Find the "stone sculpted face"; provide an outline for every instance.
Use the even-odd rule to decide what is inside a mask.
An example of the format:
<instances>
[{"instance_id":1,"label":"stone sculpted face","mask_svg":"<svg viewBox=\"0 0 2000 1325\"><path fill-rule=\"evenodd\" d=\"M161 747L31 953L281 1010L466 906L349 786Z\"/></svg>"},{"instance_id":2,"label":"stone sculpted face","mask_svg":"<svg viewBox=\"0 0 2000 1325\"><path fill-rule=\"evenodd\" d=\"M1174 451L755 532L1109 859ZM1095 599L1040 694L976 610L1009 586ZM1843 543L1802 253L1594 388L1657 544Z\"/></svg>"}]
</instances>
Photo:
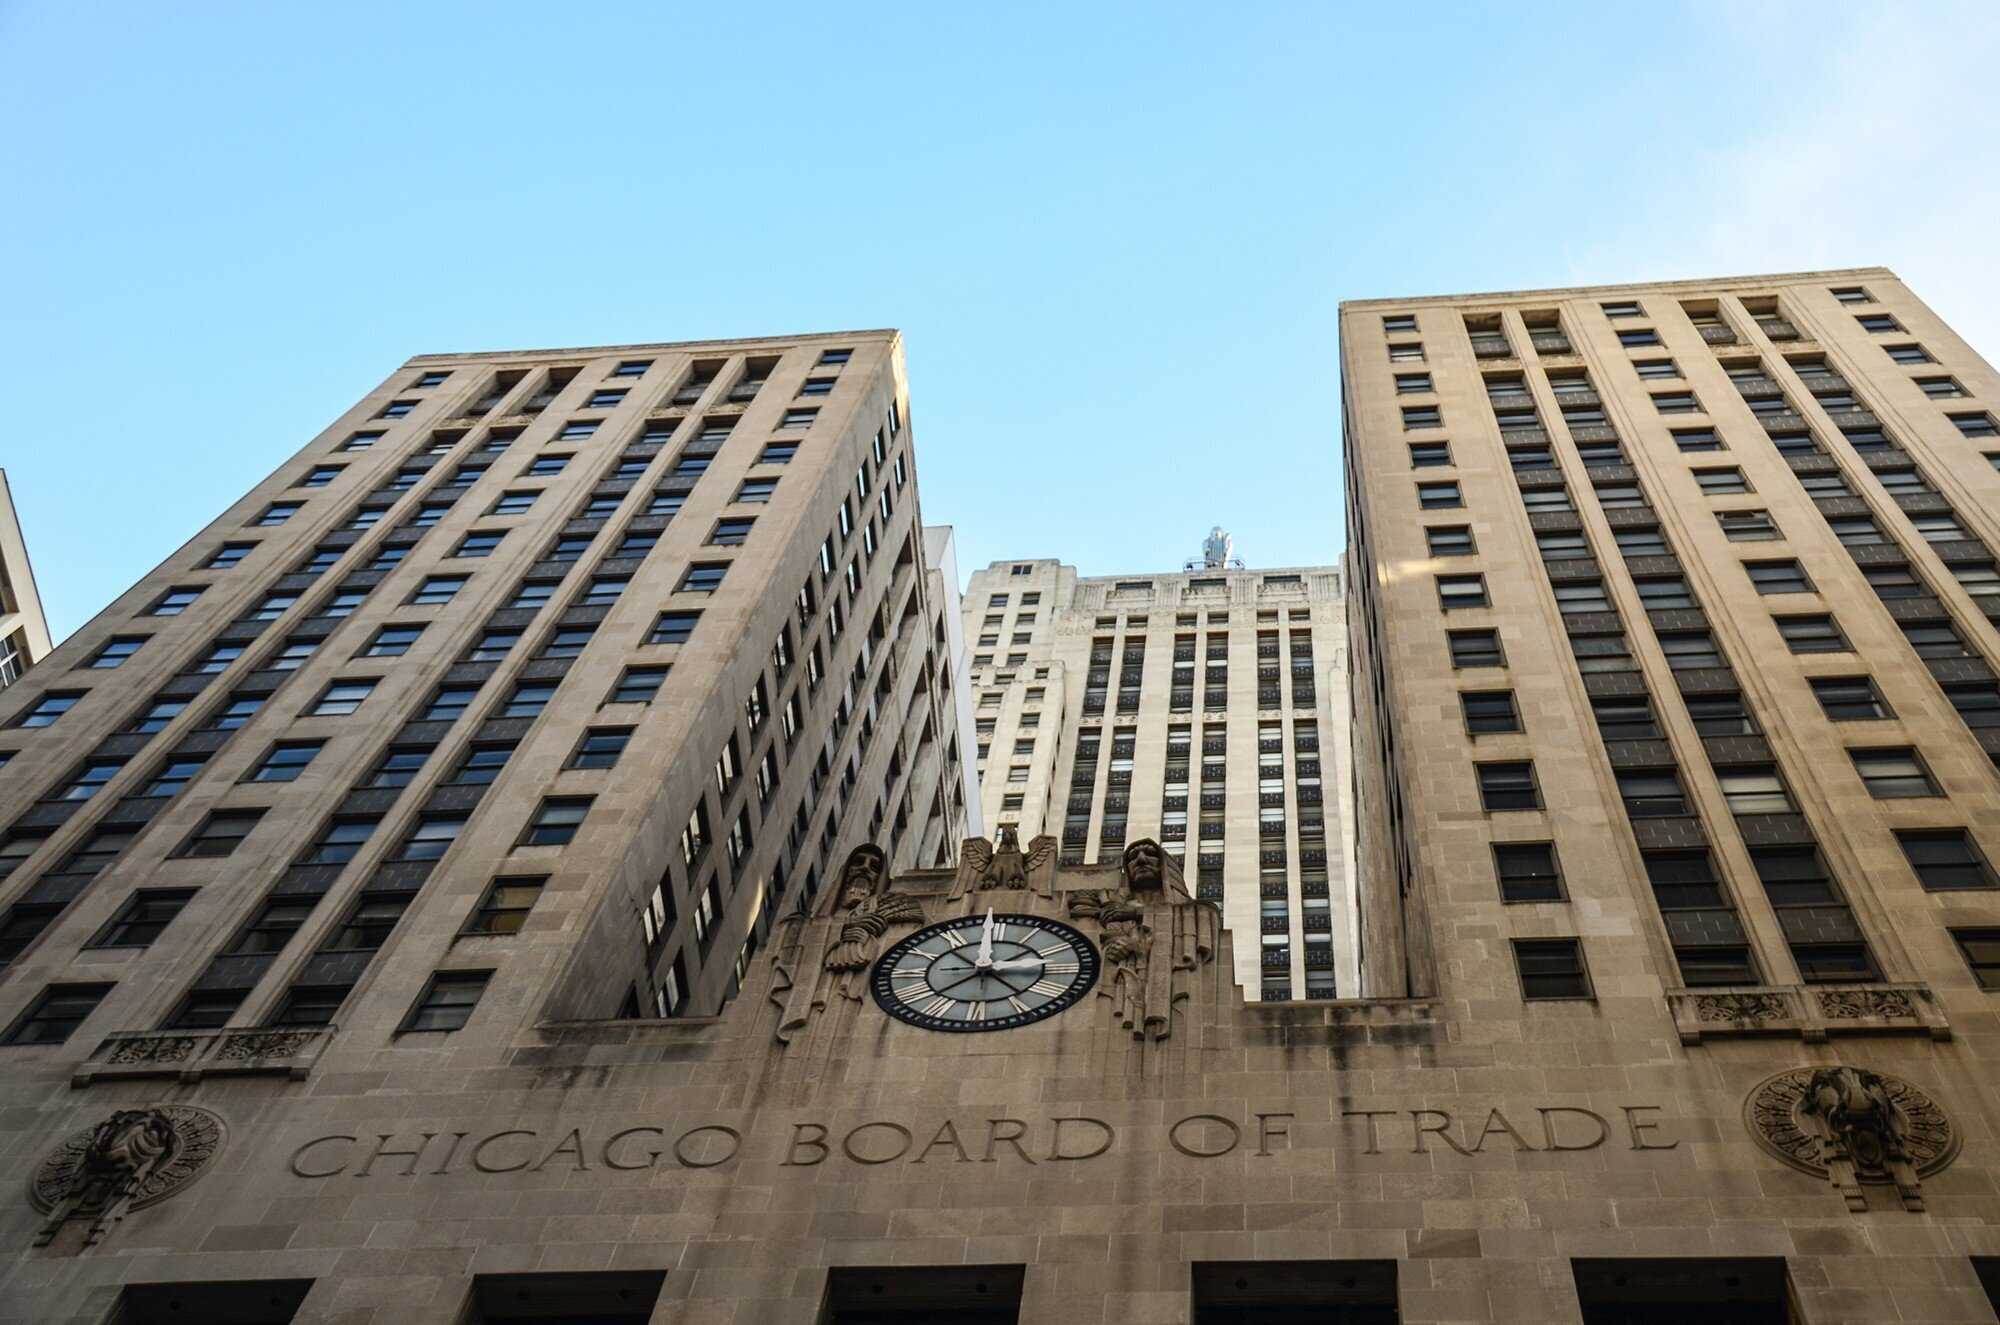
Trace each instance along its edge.
<instances>
[{"instance_id":1,"label":"stone sculpted face","mask_svg":"<svg viewBox=\"0 0 2000 1325\"><path fill-rule=\"evenodd\" d=\"M850 854L842 873L840 884L841 906L845 909L853 909L868 901L874 894L882 880L886 867L886 856L877 848L865 844Z\"/></svg>"},{"instance_id":2,"label":"stone sculpted face","mask_svg":"<svg viewBox=\"0 0 2000 1325\"><path fill-rule=\"evenodd\" d=\"M1135 890L1156 889L1162 885L1164 870L1163 854L1157 845L1149 841L1140 841L1126 848L1122 863L1127 884Z\"/></svg>"}]
</instances>

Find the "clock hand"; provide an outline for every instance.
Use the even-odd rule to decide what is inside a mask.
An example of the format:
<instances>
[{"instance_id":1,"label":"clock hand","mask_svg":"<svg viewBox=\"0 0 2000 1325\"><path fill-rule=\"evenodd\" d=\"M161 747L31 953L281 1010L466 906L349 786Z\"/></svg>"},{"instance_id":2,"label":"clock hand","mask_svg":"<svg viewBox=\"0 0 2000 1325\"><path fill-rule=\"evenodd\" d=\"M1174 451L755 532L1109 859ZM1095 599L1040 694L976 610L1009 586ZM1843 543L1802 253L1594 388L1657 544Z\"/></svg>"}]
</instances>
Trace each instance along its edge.
<instances>
[{"instance_id":1,"label":"clock hand","mask_svg":"<svg viewBox=\"0 0 2000 1325\"><path fill-rule=\"evenodd\" d=\"M991 963L991 970L1010 970L1036 968L1042 968L1046 963L1040 958L1021 958L1017 959L1000 960Z\"/></svg>"},{"instance_id":2,"label":"clock hand","mask_svg":"<svg viewBox=\"0 0 2000 1325\"><path fill-rule=\"evenodd\" d=\"M992 946L994 926L994 910L989 906L982 930L979 950L975 965L979 968L986 968L992 965Z\"/></svg>"}]
</instances>

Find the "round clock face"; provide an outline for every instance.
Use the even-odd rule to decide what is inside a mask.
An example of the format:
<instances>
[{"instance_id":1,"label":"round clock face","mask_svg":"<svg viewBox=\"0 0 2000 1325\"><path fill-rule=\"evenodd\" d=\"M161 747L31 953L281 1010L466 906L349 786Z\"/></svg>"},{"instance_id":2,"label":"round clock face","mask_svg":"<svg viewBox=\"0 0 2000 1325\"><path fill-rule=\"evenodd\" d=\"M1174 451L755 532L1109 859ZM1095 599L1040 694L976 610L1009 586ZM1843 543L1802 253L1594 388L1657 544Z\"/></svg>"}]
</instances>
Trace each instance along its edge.
<instances>
[{"instance_id":1,"label":"round clock face","mask_svg":"<svg viewBox=\"0 0 2000 1325\"><path fill-rule=\"evenodd\" d=\"M1088 939L1067 925L1039 917L992 913L935 923L904 938L878 960L872 976L875 1001L891 1016L926 1029L963 1032L1008 1029L1036 1022L1067 1009L1091 989L1098 975L1099 956Z\"/></svg>"}]
</instances>

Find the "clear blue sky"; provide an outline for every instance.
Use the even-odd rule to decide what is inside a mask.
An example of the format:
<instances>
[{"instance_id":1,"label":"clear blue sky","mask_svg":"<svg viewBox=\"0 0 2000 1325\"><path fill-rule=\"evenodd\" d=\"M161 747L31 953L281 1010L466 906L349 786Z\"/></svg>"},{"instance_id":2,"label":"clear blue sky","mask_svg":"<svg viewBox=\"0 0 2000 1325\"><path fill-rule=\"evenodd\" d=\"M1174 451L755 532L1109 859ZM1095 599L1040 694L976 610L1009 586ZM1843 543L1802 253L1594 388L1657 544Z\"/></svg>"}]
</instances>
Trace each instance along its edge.
<instances>
[{"instance_id":1,"label":"clear blue sky","mask_svg":"<svg viewBox=\"0 0 2000 1325\"><path fill-rule=\"evenodd\" d=\"M962 565L1020 555L1061 556L1093 574L1174 566L1220 521L1253 565L1330 562L1341 549L1335 311L1340 299L1886 262L1994 355L1999 297L1995 8L1676 5L631 6L0 3L0 249L6 256L0 338L11 380L0 440L56 635L71 632L411 353L898 327L907 335L926 519L958 526Z\"/></svg>"}]
</instances>

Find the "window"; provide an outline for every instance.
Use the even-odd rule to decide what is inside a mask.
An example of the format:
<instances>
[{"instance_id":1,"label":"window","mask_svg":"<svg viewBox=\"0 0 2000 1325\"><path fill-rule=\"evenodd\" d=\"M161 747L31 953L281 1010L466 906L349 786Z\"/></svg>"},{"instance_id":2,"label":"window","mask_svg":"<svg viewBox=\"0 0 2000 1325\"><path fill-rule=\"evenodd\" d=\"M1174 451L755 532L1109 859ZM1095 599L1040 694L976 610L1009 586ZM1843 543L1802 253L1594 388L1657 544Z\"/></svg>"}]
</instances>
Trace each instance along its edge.
<instances>
[{"instance_id":1,"label":"window","mask_svg":"<svg viewBox=\"0 0 2000 1325\"><path fill-rule=\"evenodd\" d=\"M13 1046L62 1044L86 1020L113 986L109 984L49 985L7 1032L2 1043Z\"/></svg>"},{"instance_id":2,"label":"window","mask_svg":"<svg viewBox=\"0 0 2000 1325\"><path fill-rule=\"evenodd\" d=\"M266 595L248 614L248 620L267 621L275 620L298 601L299 594L291 593Z\"/></svg>"},{"instance_id":3,"label":"window","mask_svg":"<svg viewBox=\"0 0 2000 1325\"><path fill-rule=\"evenodd\" d=\"M116 668L136 653L146 641L144 637L118 637L109 641L83 665L86 669L107 670Z\"/></svg>"},{"instance_id":4,"label":"window","mask_svg":"<svg viewBox=\"0 0 2000 1325\"><path fill-rule=\"evenodd\" d=\"M592 578L578 601L582 606L607 606L616 602L631 582L631 575L597 575Z\"/></svg>"},{"instance_id":5,"label":"window","mask_svg":"<svg viewBox=\"0 0 2000 1325\"><path fill-rule=\"evenodd\" d=\"M1512 940L1524 1000L1589 999L1591 994L1579 940L1572 938L1556 939Z\"/></svg>"},{"instance_id":6,"label":"window","mask_svg":"<svg viewBox=\"0 0 2000 1325\"><path fill-rule=\"evenodd\" d=\"M1418 483L1417 488L1420 508L1427 509L1459 508L1463 506L1459 486L1456 482Z\"/></svg>"},{"instance_id":7,"label":"window","mask_svg":"<svg viewBox=\"0 0 2000 1325\"><path fill-rule=\"evenodd\" d=\"M151 605L147 614L154 616L172 616L180 614L198 598L202 591L201 587L176 587L168 590Z\"/></svg>"},{"instance_id":8,"label":"window","mask_svg":"<svg viewBox=\"0 0 2000 1325\"><path fill-rule=\"evenodd\" d=\"M1796 654L1849 651L1849 645L1832 617L1824 613L1775 617L1774 622L1791 651Z\"/></svg>"},{"instance_id":9,"label":"window","mask_svg":"<svg viewBox=\"0 0 2000 1325\"><path fill-rule=\"evenodd\" d=\"M1461 630L1449 632L1448 641L1454 668L1500 667L1506 663L1496 630Z\"/></svg>"},{"instance_id":10,"label":"window","mask_svg":"<svg viewBox=\"0 0 2000 1325\"><path fill-rule=\"evenodd\" d=\"M665 667L627 668L607 698L606 703L650 703L657 695L670 670Z\"/></svg>"},{"instance_id":11,"label":"window","mask_svg":"<svg viewBox=\"0 0 2000 1325\"><path fill-rule=\"evenodd\" d=\"M1944 688L1947 699L1967 725L1974 728L1987 728L2000 726L2000 686L1991 682L1947 683Z\"/></svg>"},{"instance_id":12,"label":"window","mask_svg":"<svg viewBox=\"0 0 2000 1325\"><path fill-rule=\"evenodd\" d=\"M1393 344L1387 346L1389 362L1422 362L1426 358L1422 342L1409 342L1411 343Z\"/></svg>"},{"instance_id":13,"label":"window","mask_svg":"<svg viewBox=\"0 0 2000 1325\"><path fill-rule=\"evenodd\" d=\"M1476 550L1471 529L1467 526L1433 526L1425 530L1430 555L1435 557L1472 555Z\"/></svg>"},{"instance_id":14,"label":"window","mask_svg":"<svg viewBox=\"0 0 2000 1325\"><path fill-rule=\"evenodd\" d=\"M1873 334L1885 334L1904 330L1892 316L1885 314L1872 314L1870 315L1857 315L1857 321L1862 329Z\"/></svg>"},{"instance_id":15,"label":"window","mask_svg":"<svg viewBox=\"0 0 2000 1325\"><path fill-rule=\"evenodd\" d=\"M16 720L15 726L23 728L43 728L51 726L80 700L86 692L51 692L46 694Z\"/></svg>"},{"instance_id":16,"label":"window","mask_svg":"<svg viewBox=\"0 0 2000 1325\"><path fill-rule=\"evenodd\" d=\"M1964 928L1950 931L1969 967L1979 988L1990 991L2000 990L2000 928Z\"/></svg>"},{"instance_id":17,"label":"window","mask_svg":"<svg viewBox=\"0 0 2000 1325\"><path fill-rule=\"evenodd\" d=\"M2000 881L1965 829L1952 828L1936 830L1909 830L1896 832L1898 843L1923 887L1928 891L2000 888Z\"/></svg>"},{"instance_id":18,"label":"window","mask_svg":"<svg viewBox=\"0 0 2000 1325\"><path fill-rule=\"evenodd\" d=\"M1633 365L1640 380L1670 380L1679 379L1681 375L1674 361L1670 359L1636 360Z\"/></svg>"},{"instance_id":19,"label":"window","mask_svg":"<svg viewBox=\"0 0 2000 1325\"><path fill-rule=\"evenodd\" d=\"M1692 392L1655 393L1651 398L1658 411L1663 414L1682 414L1699 412L1700 408L1697 398Z\"/></svg>"},{"instance_id":20,"label":"window","mask_svg":"<svg viewBox=\"0 0 2000 1325\"><path fill-rule=\"evenodd\" d=\"M698 611L662 612L648 635L646 644L680 644L688 641L701 615Z\"/></svg>"},{"instance_id":21,"label":"window","mask_svg":"<svg viewBox=\"0 0 2000 1325\"><path fill-rule=\"evenodd\" d=\"M1441 608L1447 611L1454 609L1484 607L1489 605L1484 578L1479 575L1439 576L1436 580Z\"/></svg>"},{"instance_id":22,"label":"window","mask_svg":"<svg viewBox=\"0 0 2000 1325\"><path fill-rule=\"evenodd\" d=\"M1661 344L1660 338L1653 329L1636 329L1618 332L1618 338L1622 347L1633 348L1657 346Z\"/></svg>"},{"instance_id":23,"label":"window","mask_svg":"<svg viewBox=\"0 0 2000 1325\"><path fill-rule=\"evenodd\" d=\"M755 523L754 517L727 518L716 521L707 540L709 545L724 546L737 546L746 542L752 527Z\"/></svg>"},{"instance_id":24,"label":"window","mask_svg":"<svg viewBox=\"0 0 2000 1325\"><path fill-rule=\"evenodd\" d=\"M1927 364L1937 362L1919 344L1910 343L1906 344L1884 346L1885 351L1895 363L1906 365Z\"/></svg>"},{"instance_id":25,"label":"window","mask_svg":"<svg viewBox=\"0 0 2000 1325\"><path fill-rule=\"evenodd\" d=\"M1678 610L1696 607L1696 603L1683 576L1643 576L1634 578L1634 587L1646 611ZM1627 551L1626 555L1660 555L1643 552Z\"/></svg>"},{"instance_id":26,"label":"window","mask_svg":"<svg viewBox=\"0 0 2000 1325\"><path fill-rule=\"evenodd\" d=\"M1391 334L1407 332L1414 333L1417 329L1417 323L1414 315L1385 315L1382 319L1382 327L1385 334Z\"/></svg>"},{"instance_id":27,"label":"window","mask_svg":"<svg viewBox=\"0 0 2000 1325\"><path fill-rule=\"evenodd\" d=\"M1966 541L1971 537L1954 516L1946 514L1917 514L1909 517L1920 536L1927 542L1935 544Z\"/></svg>"},{"instance_id":28,"label":"window","mask_svg":"<svg viewBox=\"0 0 2000 1325\"><path fill-rule=\"evenodd\" d=\"M1740 815L1792 813L1795 808L1781 777L1773 765L1747 765L1718 769L1717 776L1726 803L1733 814Z\"/></svg>"},{"instance_id":29,"label":"window","mask_svg":"<svg viewBox=\"0 0 2000 1325\"><path fill-rule=\"evenodd\" d=\"M560 581L552 579L536 579L522 582L506 605L509 609L538 608L551 601Z\"/></svg>"},{"instance_id":30,"label":"window","mask_svg":"<svg viewBox=\"0 0 2000 1325\"><path fill-rule=\"evenodd\" d=\"M1870 677L1810 677L1810 685L1823 710L1829 718L1836 721L1885 719L1893 716Z\"/></svg>"},{"instance_id":31,"label":"window","mask_svg":"<svg viewBox=\"0 0 2000 1325\"><path fill-rule=\"evenodd\" d=\"M232 568L240 563L258 544L250 542L227 542L222 545L201 568L220 570Z\"/></svg>"},{"instance_id":32,"label":"window","mask_svg":"<svg viewBox=\"0 0 2000 1325\"><path fill-rule=\"evenodd\" d=\"M1461 698L1466 728L1472 734L1511 732L1521 731L1521 726L1512 691L1492 691L1488 692L1463 692Z\"/></svg>"},{"instance_id":33,"label":"window","mask_svg":"<svg viewBox=\"0 0 2000 1325\"><path fill-rule=\"evenodd\" d=\"M340 590L321 602L314 615L326 619L342 619L350 615L362 605L367 595L365 590Z\"/></svg>"},{"instance_id":34,"label":"window","mask_svg":"<svg viewBox=\"0 0 2000 1325\"><path fill-rule=\"evenodd\" d=\"M1413 430L1434 428L1442 426L1440 409L1436 406L1422 406L1418 407L1403 407L1402 412L1403 426L1405 430Z\"/></svg>"},{"instance_id":35,"label":"window","mask_svg":"<svg viewBox=\"0 0 2000 1325\"><path fill-rule=\"evenodd\" d=\"M140 948L149 946L195 895L195 889L146 889L133 893L118 912L85 946L89 948L127 947Z\"/></svg>"},{"instance_id":36,"label":"window","mask_svg":"<svg viewBox=\"0 0 2000 1325\"><path fill-rule=\"evenodd\" d=\"M600 769L614 767L628 744L633 728L603 728L587 730L571 759L569 767L577 769Z\"/></svg>"},{"instance_id":37,"label":"window","mask_svg":"<svg viewBox=\"0 0 2000 1325\"><path fill-rule=\"evenodd\" d=\"M234 693L223 707L214 713L204 730L224 731L241 729L260 709L269 695L265 694L239 691Z\"/></svg>"},{"instance_id":38,"label":"window","mask_svg":"<svg viewBox=\"0 0 2000 1325\"><path fill-rule=\"evenodd\" d=\"M1966 594L1976 598L2000 596L2000 568L1992 559L1974 562L1954 562L1948 567Z\"/></svg>"},{"instance_id":39,"label":"window","mask_svg":"<svg viewBox=\"0 0 2000 1325\"><path fill-rule=\"evenodd\" d=\"M1880 748L1848 751L1857 772L1872 796L1879 799L1934 797L1941 794L1916 752L1909 748Z\"/></svg>"},{"instance_id":40,"label":"window","mask_svg":"<svg viewBox=\"0 0 2000 1325\"><path fill-rule=\"evenodd\" d=\"M1503 902L1561 901L1564 897L1553 843L1526 843L1494 844L1493 849L1497 880Z\"/></svg>"},{"instance_id":41,"label":"window","mask_svg":"<svg viewBox=\"0 0 2000 1325\"><path fill-rule=\"evenodd\" d=\"M1694 471L1695 480L1704 494L1712 496L1736 493L1746 493L1752 491L1739 468L1730 467Z\"/></svg>"},{"instance_id":42,"label":"window","mask_svg":"<svg viewBox=\"0 0 2000 1325\"><path fill-rule=\"evenodd\" d=\"M407 653L410 647L423 632L424 626L420 624L408 625L394 624L381 627L358 656L365 657L377 657L400 656Z\"/></svg>"},{"instance_id":43,"label":"window","mask_svg":"<svg viewBox=\"0 0 2000 1325\"><path fill-rule=\"evenodd\" d=\"M373 679L340 681L330 684L308 712L308 716L345 716L353 714L372 692L377 683Z\"/></svg>"},{"instance_id":44,"label":"window","mask_svg":"<svg viewBox=\"0 0 2000 1325\"><path fill-rule=\"evenodd\" d=\"M467 581L465 576L437 576L426 578L407 601L415 605L440 605L449 602Z\"/></svg>"},{"instance_id":45,"label":"window","mask_svg":"<svg viewBox=\"0 0 2000 1325\"><path fill-rule=\"evenodd\" d=\"M52 799L66 801L77 801L90 799L120 771L124 763L123 758L114 760L103 760L82 764L72 775L70 781L60 788Z\"/></svg>"},{"instance_id":46,"label":"window","mask_svg":"<svg viewBox=\"0 0 2000 1325\"><path fill-rule=\"evenodd\" d=\"M1436 443L1411 444L1409 448L1411 468L1450 466L1453 463L1448 442L1438 442Z\"/></svg>"},{"instance_id":47,"label":"window","mask_svg":"<svg viewBox=\"0 0 2000 1325\"><path fill-rule=\"evenodd\" d=\"M814 407L789 409L784 413L778 425L779 428L803 428L811 426L817 415L818 409Z\"/></svg>"},{"instance_id":48,"label":"window","mask_svg":"<svg viewBox=\"0 0 2000 1325\"><path fill-rule=\"evenodd\" d=\"M490 978L490 972L440 972L435 975L424 993L413 1007L402 1028L403 1032L456 1031L466 1025Z\"/></svg>"},{"instance_id":49,"label":"window","mask_svg":"<svg viewBox=\"0 0 2000 1325\"><path fill-rule=\"evenodd\" d=\"M1685 816L1689 813L1685 792L1677 771L1673 769L1621 770L1616 776L1620 794L1629 818L1674 817Z\"/></svg>"},{"instance_id":50,"label":"window","mask_svg":"<svg viewBox=\"0 0 2000 1325\"><path fill-rule=\"evenodd\" d=\"M440 687L435 691L431 700L421 714L419 720L429 722L446 722L455 721L465 713L477 696L478 686L449 685Z\"/></svg>"},{"instance_id":51,"label":"window","mask_svg":"<svg viewBox=\"0 0 2000 1325\"><path fill-rule=\"evenodd\" d=\"M402 862L434 861L441 858L461 833L468 820L468 814L423 814L401 842L393 859ZM379 941L366 946L380 947Z\"/></svg>"},{"instance_id":52,"label":"window","mask_svg":"<svg viewBox=\"0 0 2000 1325\"><path fill-rule=\"evenodd\" d=\"M285 742L274 745L245 780L252 782L289 782L295 780L323 746L323 742Z\"/></svg>"},{"instance_id":53,"label":"window","mask_svg":"<svg viewBox=\"0 0 2000 1325\"><path fill-rule=\"evenodd\" d=\"M124 729L134 734L152 734L163 730L171 721L188 708L189 700L155 700Z\"/></svg>"},{"instance_id":54,"label":"window","mask_svg":"<svg viewBox=\"0 0 2000 1325\"><path fill-rule=\"evenodd\" d=\"M1768 512L1761 510L1717 511L1718 522L1730 541L1772 541L1778 539L1781 535Z\"/></svg>"},{"instance_id":55,"label":"window","mask_svg":"<svg viewBox=\"0 0 2000 1325\"><path fill-rule=\"evenodd\" d=\"M149 797L169 797L179 794L200 772L206 764L208 755L168 760L156 770L152 779L143 788L139 794Z\"/></svg>"},{"instance_id":56,"label":"window","mask_svg":"<svg viewBox=\"0 0 2000 1325\"><path fill-rule=\"evenodd\" d=\"M1483 809L1489 812L1538 809L1540 804L1531 762L1506 762L1475 765Z\"/></svg>"},{"instance_id":57,"label":"window","mask_svg":"<svg viewBox=\"0 0 2000 1325\"><path fill-rule=\"evenodd\" d=\"M460 786L481 786L493 783L507 764L517 746L515 742L477 744L470 748L453 773L447 785Z\"/></svg>"},{"instance_id":58,"label":"window","mask_svg":"<svg viewBox=\"0 0 2000 1325\"><path fill-rule=\"evenodd\" d=\"M1599 483L1593 485L1593 490L1600 505L1605 509L1637 509L1649 506L1645 494L1636 484L1622 483Z\"/></svg>"},{"instance_id":59,"label":"window","mask_svg":"<svg viewBox=\"0 0 2000 1325\"><path fill-rule=\"evenodd\" d=\"M541 658L571 658L580 656L596 632L596 624L582 626L558 627L547 639L537 656Z\"/></svg>"},{"instance_id":60,"label":"window","mask_svg":"<svg viewBox=\"0 0 2000 1325\"><path fill-rule=\"evenodd\" d=\"M251 523L255 526L275 526L284 524L303 507L303 502L276 502L268 505L260 515Z\"/></svg>"},{"instance_id":61,"label":"window","mask_svg":"<svg viewBox=\"0 0 2000 1325\"><path fill-rule=\"evenodd\" d=\"M532 717L540 714L555 694L557 687L556 682L523 682L518 684L502 707L498 716L510 718Z\"/></svg>"},{"instance_id":62,"label":"window","mask_svg":"<svg viewBox=\"0 0 2000 1325\"><path fill-rule=\"evenodd\" d=\"M465 656L465 661L497 661L503 659L520 641L523 632L517 630L486 630L472 645Z\"/></svg>"},{"instance_id":63,"label":"window","mask_svg":"<svg viewBox=\"0 0 2000 1325\"><path fill-rule=\"evenodd\" d=\"M1963 435L1969 438L1987 438L2000 436L2000 424L1997 424L1993 416L1984 412L1966 412L1947 415Z\"/></svg>"},{"instance_id":64,"label":"window","mask_svg":"<svg viewBox=\"0 0 2000 1325\"><path fill-rule=\"evenodd\" d=\"M529 913L538 899L547 881L545 877L502 877L494 880L483 898L468 918L462 932L468 935L510 935L520 932Z\"/></svg>"},{"instance_id":65,"label":"window","mask_svg":"<svg viewBox=\"0 0 2000 1325\"><path fill-rule=\"evenodd\" d=\"M1566 615L1577 615L1608 612L1612 610L1602 582L1594 580L1577 583L1557 585L1552 588L1560 612Z\"/></svg>"},{"instance_id":66,"label":"window","mask_svg":"<svg viewBox=\"0 0 2000 1325\"><path fill-rule=\"evenodd\" d=\"M594 798L586 797L551 797L543 801L535 817L528 826L521 840L522 846L562 845L571 842L587 814Z\"/></svg>"},{"instance_id":67,"label":"window","mask_svg":"<svg viewBox=\"0 0 2000 1325\"><path fill-rule=\"evenodd\" d=\"M1658 740L1662 736L1649 696L1637 695L1626 697L1594 697L1591 701L1593 714L1603 740L1607 742L1630 740Z\"/></svg>"},{"instance_id":68,"label":"window","mask_svg":"<svg viewBox=\"0 0 2000 1325\"><path fill-rule=\"evenodd\" d=\"M1954 658L1971 656L1971 652L1952 624L1942 621L1926 622L1899 622L1899 628L1920 658Z\"/></svg>"},{"instance_id":69,"label":"window","mask_svg":"<svg viewBox=\"0 0 2000 1325\"><path fill-rule=\"evenodd\" d=\"M507 531L474 531L467 534L451 555L461 558L483 558L489 556L497 549Z\"/></svg>"},{"instance_id":70,"label":"window","mask_svg":"<svg viewBox=\"0 0 2000 1325\"><path fill-rule=\"evenodd\" d=\"M488 514L496 516L507 516L523 514L529 510L539 494L535 491L509 491L502 494L489 509Z\"/></svg>"},{"instance_id":71,"label":"window","mask_svg":"<svg viewBox=\"0 0 2000 1325\"><path fill-rule=\"evenodd\" d=\"M1431 376L1427 373L1396 374L1394 379L1396 394L1427 394L1433 391Z\"/></svg>"},{"instance_id":72,"label":"window","mask_svg":"<svg viewBox=\"0 0 2000 1325\"><path fill-rule=\"evenodd\" d=\"M408 786L426 762L434 747L429 745L393 747L386 751L362 785L372 789L396 789Z\"/></svg>"},{"instance_id":73,"label":"window","mask_svg":"<svg viewBox=\"0 0 2000 1325\"><path fill-rule=\"evenodd\" d=\"M718 590L729 567L729 562L695 563L690 566L677 588L677 592L711 593Z\"/></svg>"},{"instance_id":74,"label":"window","mask_svg":"<svg viewBox=\"0 0 2000 1325\"><path fill-rule=\"evenodd\" d=\"M1761 595L1813 592L1813 586L1800 565L1795 559L1743 563L1749 579Z\"/></svg>"}]
</instances>

